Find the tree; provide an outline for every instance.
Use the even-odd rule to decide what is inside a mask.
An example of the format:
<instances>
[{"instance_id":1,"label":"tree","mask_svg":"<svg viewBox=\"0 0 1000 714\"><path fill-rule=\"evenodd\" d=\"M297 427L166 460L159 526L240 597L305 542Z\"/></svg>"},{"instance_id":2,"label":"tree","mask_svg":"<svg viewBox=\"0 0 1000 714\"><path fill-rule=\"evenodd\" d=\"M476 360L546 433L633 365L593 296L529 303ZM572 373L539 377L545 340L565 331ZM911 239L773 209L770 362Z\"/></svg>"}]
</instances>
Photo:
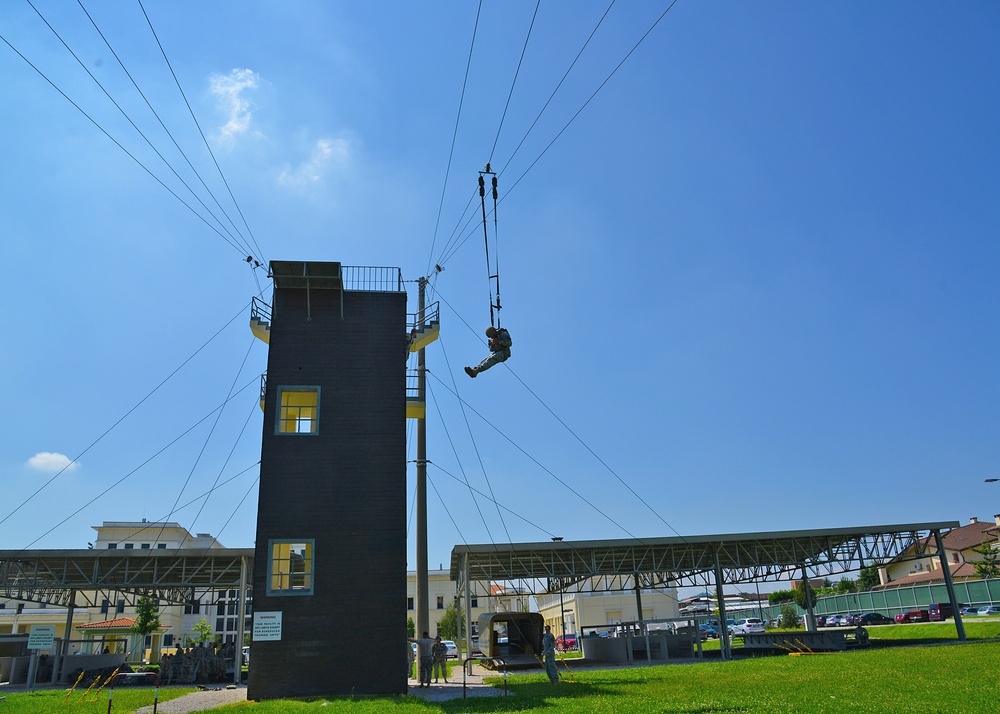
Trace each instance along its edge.
<instances>
[{"instance_id":1,"label":"tree","mask_svg":"<svg viewBox=\"0 0 1000 714\"><path fill-rule=\"evenodd\" d=\"M131 631L144 637L155 631L161 627L161 623L159 617L159 607L150 595L141 595L135 606L136 618L135 622L131 628Z\"/></svg>"},{"instance_id":2,"label":"tree","mask_svg":"<svg viewBox=\"0 0 1000 714\"><path fill-rule=\"evenodd\" d=\"M807 610L816 604L816 595L813 589L809 583L805 582L798 588L793 591L793 597L795 602L802 610Z\"/></svg>"},{"instance_id":3,"label":"tree","mask_svg":"<svg viewBox=\"0 0 1000 714\"><path fill-rule=\"evenodd\" d=\"M880 584L880 580L877 567L872 566L864 568L859 572L859 576L857 582L858 589L862 591L868 591Z\"/></svg>"},{"instance_id":4,"label":"tree","mask_svg":"<svg viewBox=\"0 0 1000 714\"><path fill-rule=\"evenodd\" d=\"M840 594L847 593L852 593L857 591L857 585L854 581L845 577L840 580L835 588L836 592Z\"/></svg>"},{"instance_id":5,"label":"tree","mask_svg":"<svg viewBox=\"0 0 1000 714\"><path fill-rule=\"evenodd\" d=\"M790 590L780 590L768 594L768 599L769 605L775 605L792 602L794 601L794 593Z\"/></svg>"},{"instance_id":6,"label":"tree","mask_svg":"<svg viewBox=\"0 0 1000 714\"><path fill-rule=\"evenodd\" d=\"M144 651L144 638L161 627L159 616L159 608L152 597L148 595L141 595L135 606L136 614L135 623L131 626L131 631L140 636L137 646ZM151 653L151 661L156 661L157 654Z\"/></svg>"},{"instance_id":7,"label":"tree","mask_svg":"<svg viewBox=\"0 0 1000 714\"><path fill-rule=\"evenodd\" d=\"M990 544L986 544L981 547L972 549L982 556L982 560L975 562L974 567L976 576L982 579L991 579L1000 578L1000 547Z\"/></svg>"},{"instance_id":8,"label":"tree","mask_svg":"<svg viewBox=\"0 0 1000 714\"><path fill-rule=\"evenodd\" d=\"M795 628L800 626L800 620L796 607L790 604L786 604L781 607L780 614L780 626L783 628Z\"/></svg>"},{"instance_id":9,"label":"tree","mask_svg":"<svg viewBox=\"0 0 1000 714\"><path fill-rule=\"evenodd\" d=\"M192 630L195 634L194 641L198 643L205 643L213 641L215 638L211 625L208 623L207 619L203 617L200 621L193 626Z\"/></svg>"},{"instance_id":10,"label":"tree","mask_svg":"<svg viewBox=\"0 0 1000 714\"><path fill-rule=\"evenodd\" d=\"M408 637L414 637L415 629L415 625L414 621L412 617L408 616L406 622Z\"/></svg>"},{"instance_id":11,"label":"tree","mask_svg":"<svg viewBox=\"0 0 1000 714\"><path fill-rule=\"evenodd\" d=\"M454 640L458 637L458 614L456 605L453 601L448 607L438 624L438 633L443 639Z\"/></svg>"}]
</instances>

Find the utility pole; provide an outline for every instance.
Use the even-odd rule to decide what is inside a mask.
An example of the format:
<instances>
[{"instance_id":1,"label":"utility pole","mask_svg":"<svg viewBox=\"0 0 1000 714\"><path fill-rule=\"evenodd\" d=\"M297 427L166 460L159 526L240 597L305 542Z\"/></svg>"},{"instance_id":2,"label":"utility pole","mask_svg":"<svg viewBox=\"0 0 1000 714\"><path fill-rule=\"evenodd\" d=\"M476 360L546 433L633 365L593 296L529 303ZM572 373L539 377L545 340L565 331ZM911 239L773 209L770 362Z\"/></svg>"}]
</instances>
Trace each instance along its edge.
<instances>
[{"instance_id":1,"label":"utility pole","mask_svg":"<svg viewBox=\"0 0 1000 714\"><path fill-rule=\"evenodd\" d=\"M416 504L416 547L415 636L422 637L424 632L429 631L427 520L426 466L426 417L417 418ZM426 404L425 351L422 347L418 352L417 383L419 402ZM424 320L426 276L418 279L418 315L422 328Z\"/></svg>"}]
</instances>

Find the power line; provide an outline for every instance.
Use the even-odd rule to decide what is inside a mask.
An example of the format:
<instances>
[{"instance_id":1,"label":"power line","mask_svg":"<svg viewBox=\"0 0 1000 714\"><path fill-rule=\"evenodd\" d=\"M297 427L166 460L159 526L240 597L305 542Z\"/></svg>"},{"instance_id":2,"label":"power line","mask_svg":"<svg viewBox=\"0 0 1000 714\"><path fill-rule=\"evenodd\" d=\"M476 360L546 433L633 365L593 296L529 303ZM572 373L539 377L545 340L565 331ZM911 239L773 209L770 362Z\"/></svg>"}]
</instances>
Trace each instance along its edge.
<instances>
[{"instance_id":1,"label":"power line","mask_svg":"<svg viewBox=\"0 0 1000 714\"><path fill-rule=\"evenodd\" d=\"M259 402L251 405L251 409L245 421L216 477L212 488L209 493L214 492L215 487L232 457L251 419L256 413L259 407ZM191 523L190 531L194 531L197 521L208 502L208 497L206 497ZM243 364L240 369L237 375L237 380L253 346L252 343L244 358Z\"/></svg>"},{"instance_id":2,"label":"power line","mask_svg":"<svg viewBox=\"0 0 1000 714\"><path fill-rule=\"evenodd\" d=\"M575 439L645 507L675 534L683 538L681 534L654 509L605 461L553 410L512 370L505 361L504 365L510 372L522 385ZM473 329L460 313L438 292L437 296L460 320L469 330L478 336L478 331Z\"/></svg>"},{"instance_id":3,"label":"power line","mask_svg":"<svg viewBox=\"0 0 1000 714\"><path fill-rule=\"evenodd\" d=\"M99 130L152 178L179 201L184 206L241 254L245 252L242 248L234 243L202 216L173 190L169 187L137 158L131 153L82 108L67 95L38 68L1 34L0 39L34 70Z\"/></svg>"},{"instance_id":4,"label":"power line","mask_svg":"<svg viewBox=\"0 0 1000 714\"><path fill-rule=\"evenodd\" d=\"M573 488L549 469L543 465L515 442L500 429L473 407L462 399L457 393L449 389L442 380L437 379L447 391L451 392L456 399L466 408L471 411L537 466L599 514L634 539L638 538L627 529ZM438 378L431 372L431 377Z\"/></svg>"},{"instance_id":5,"label":"power line","mask_svg":"<svg viewBox=\"0 0 1000 714\"><path fill-rule=\"evenodd\" d=\"M247 305L245 305L215 333L176 368L96 439L20 504L0 520L0 526L22 508L57 478L73 465L128 417L163 386L228 327L231 323L244 313Z\"/></svg>"},{"instance_id":6,"label":"power line","mask_svg":"<svg viewBox=\"0 0 1000 714\"><path fill-rule=\"evenodd\" d=\"M205 135L198 121L168 58L164 48L157 35L151 21L142 4L142 0L137 0L149 27L180 93L211 157L228 192L242 219L253 244L257 250L257 254L261 256L261 261L266 264L263 254L258 245L254 236L247 223L244 215L228 183Z\"/></svg>"},{"instance_id":7,"label":"power line","mask_svg":"<svg viewBox=\"0 0 1000 714\"><path fill-rule=\"evenodd\" d=\"M240 233L239 229L191 161L177 141L123 62L91 15L84 6L81 0L77 0L80 7L117 61L119 65L164 131L196 177L236 232Z\"/></svg>"},{"instance_id":8,"label":"power line","mask_svg":"<svg viewBox=\"0 0 1000 714\"><path fill-rule=\"evenodd\" d=\"M69 46L57 31L31 2L31 0L25 0L65 48L87 74L145 142L202 207L219 225L231 238L230 244L233 245L232 241L240 240L231 233L213 213L150 140L112 96L103 85L93 74L86 65ZM244 253L244 246L239 249Z\"/></svg>"},{"instance_id":9,"label":"power line","mask_svg":"<svg viewBox=\"0 0 1000 714\"><path fill-rule=\"evenodd\" d=\"M527 524L536 528L549 537L554 537L554 534L550 532L537 523L519 514L507 506L498 502L494 502L496 506L506 511L511 515ZM469 485L467 481L460 478L450 473L435 463L430 463L443 473L459 483L467 487L471 492L480 496L492 502L489 495Z\"/></svg>"},{"instance_id":10,"label":"power line","mask_svg":"<svg viewBox=\"0 0 1000 714\"><path fill-rule=\"evenodd\" d=\"M24 552L40 540L51 533L107 494L137 472L204 422L216 412L225 407L225 402L216 407L179 435L120 479L109 486L50 529L22 548L18 553ZM230 397L230 401L256 382L255 378Z\"/></svg>"},{"instance_id":11,"label":"power line","mask_svg":"<svg viewBox=\"0 0 1000 714\"><path fill-rule=\"evenodd\" d=\"M427 268L425 274L430 274L432 258L445 197L454 153L455 146L469 74L482 5L482 0L480 0L478 8L468 55L467 63L453 135L446 170L444 182L435 225Z\"/></svg>"},{"instance_id":12,"label":"power line","mask_svg":"<svg viewBox=\"0 0 1000 714\"><path fill-rule=\"evenodd\" d=\"M537 16L541 0L537 0L536 5L518 63L507 99L497 131L493 146L491 149L489 157L489 163L492 163L493 156L497 145L506 115L527 48L531 35L535 20Z\"/></svg>"},{"instance_id":13,"label":"power line","mask_svg":"<svg viewBox=\"0 0 1000 714\"><path fill-rule=\"evenodd\" d=\"M629 51L624 57L594 91L577 111L573 115L541 152L522 173L506 190L499 200L501 202L512 193L514 189L534 167L569 127L610 80L624 64L639 46L659 24L669 11L673 8L677 1L673 0L670 4L653 23ZM438 264L442 265L456 253L473 235L474 231L470 230L451 250L447 257L439 260ZM509 159L508 162L500 173L504 172L509 164ZM591 39L589 37L583 48L585 48ZM603 15L598 25L598 28L604 19ZM521 147L520 143L514 153ZM612 8L609 7L605 14ZM555 92L549 99L550 102ZM559 84L561 85L565 75ZM573 64L577 63L575 58ZM591 37L594 35L592 31ZM549 104L547 100L546 106ZM535 127L533 122L532 127ZM593 31L596 32L597 28ZM573 65L571 64L570 70ZM536 117L536 123L538 118Z\"/></svg>"}]
</instances>

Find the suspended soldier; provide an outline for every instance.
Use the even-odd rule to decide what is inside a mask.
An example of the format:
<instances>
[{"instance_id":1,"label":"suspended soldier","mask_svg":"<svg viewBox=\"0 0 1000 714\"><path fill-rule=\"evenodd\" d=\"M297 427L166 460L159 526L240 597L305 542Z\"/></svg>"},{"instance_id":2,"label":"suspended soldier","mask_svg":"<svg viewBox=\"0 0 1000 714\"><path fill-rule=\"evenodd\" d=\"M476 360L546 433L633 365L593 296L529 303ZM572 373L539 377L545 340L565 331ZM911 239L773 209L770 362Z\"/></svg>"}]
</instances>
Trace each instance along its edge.
<instances>
[{"instance_id":1,"label":"suspended soldier","mask_svg":"<svg viewBox=\"0 0 1000 714\"><path fill-rule=\"evenodd\" d=\"M475 367L465 366L465 371L470 377L475 378L477 374L488 369L498 363L505 361L510 358L512 341L508 331L504 328L496 328L491 326L486 329L486 334L489 339L489 346L491 354L484 359Z\"/></svg>"}]
</instances>

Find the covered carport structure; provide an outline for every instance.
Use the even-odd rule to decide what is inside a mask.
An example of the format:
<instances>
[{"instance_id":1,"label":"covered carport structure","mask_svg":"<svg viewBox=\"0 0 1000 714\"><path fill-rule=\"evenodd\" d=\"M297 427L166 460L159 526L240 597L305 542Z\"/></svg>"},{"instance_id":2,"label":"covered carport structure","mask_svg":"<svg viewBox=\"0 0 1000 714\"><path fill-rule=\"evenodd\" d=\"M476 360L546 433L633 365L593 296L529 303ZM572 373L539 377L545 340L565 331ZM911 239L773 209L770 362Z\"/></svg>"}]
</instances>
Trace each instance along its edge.
<instances>
[{"instance_id":1,"label":"covered carport structure","mask_svg":"<svg viewBox=\"0 0 1000 714\"><path fill-rule=\"evenodd\" d=\"M233 589L240 588L238 642L243 642L243 629L247 605L245 596L250 575L253 571L254 549L200 548L199 549L13 550L0 551L0 590L5 598L68 608L60 658L67 655L75 607L98 607L101 593L113 592L122 594L129 605L134 605L140 596L147 595L164 602L183 604L195 601L195 591ZM241 669L237 666L233 677L238 681Z\"/></svg>"},{"instance_id":2,"label":"covered carport structure","mask_svg":"<svg viewBox=\"0 0 1000 714\"><path fill-rule=\"evenodd\" d=\"M528 584L533 594L592 591L636 591L637 612L642 613L641 589L694 586L714 588L720 608L719 621L726 621L724 586L749 583L802 580L845 573L896 562L937 557L954 611L958 638L964 641L965 637L941 533L959 526L958 521L809 530L591 541L561 541L529 543L501 543L455 546L451 559L451 578L457 582L458 597L464 606L466 638L471 630L471 597L497 583ZM721 627L722 659L731 659L731 644L727 628ZM813 614L810 602L808 628L813 628Z\"/></svg>"}]
</instances>

